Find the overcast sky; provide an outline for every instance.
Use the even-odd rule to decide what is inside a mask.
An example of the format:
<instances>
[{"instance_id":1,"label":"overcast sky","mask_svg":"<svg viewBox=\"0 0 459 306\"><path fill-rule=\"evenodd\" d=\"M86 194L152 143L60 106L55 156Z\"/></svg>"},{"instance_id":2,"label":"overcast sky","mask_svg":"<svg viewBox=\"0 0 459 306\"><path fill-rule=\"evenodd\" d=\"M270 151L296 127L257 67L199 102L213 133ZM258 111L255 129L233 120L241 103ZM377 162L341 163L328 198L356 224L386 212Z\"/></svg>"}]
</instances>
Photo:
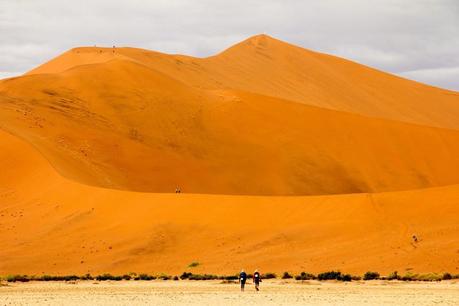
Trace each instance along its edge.
<instances>
[{"instance_id":1,"label":"overcast sky","mask_svg":"<svg viewBox=\"0 0 459 306\"><path fill-rule=\"evenodd\" d=\"M336 55L403 76L442 87L459 91L459 0L278 0L234 0L228 1L206 0L89 0L0 0L0 78L21 74L72 47L87 45L110 46L114 45L139 47L170 53L179 53L202 57L211 55L237 42L255 34L264 33L303 47Z\"/></svg>"}]
</instances>

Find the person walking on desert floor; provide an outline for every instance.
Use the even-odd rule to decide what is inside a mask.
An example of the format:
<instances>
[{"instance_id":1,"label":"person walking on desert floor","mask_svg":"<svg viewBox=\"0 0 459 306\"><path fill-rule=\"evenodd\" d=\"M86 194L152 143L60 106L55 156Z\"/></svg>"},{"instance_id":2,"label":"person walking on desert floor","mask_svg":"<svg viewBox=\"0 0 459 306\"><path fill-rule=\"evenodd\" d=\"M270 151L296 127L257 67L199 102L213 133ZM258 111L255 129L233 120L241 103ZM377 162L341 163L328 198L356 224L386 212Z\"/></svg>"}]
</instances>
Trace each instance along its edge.
<instances>
[{"instance_id":1,"label":"person walking on desert floor","mask_svg":"<svg viewBox=\"0 0 459 306\"><path fill-rule=\"evenodd\" d=\"M241 291L244 291L245 284L247 279L247 275L244 270L245 269L242 269L239 276L239 282L241 286Z\"/></svg>"},{"instance_id":2,"label":"person walking on desert floor","mask_svg":"<svg viewBox=\"0 0 459 306\"><path fill-rule=\"evenodd\" d=\"M255 285L256 292L257 291L259 291L259 285L261 281L261 276L258 270L255 270L254 274L253 275L253 282Z\"/></svg>"}]
</instances>

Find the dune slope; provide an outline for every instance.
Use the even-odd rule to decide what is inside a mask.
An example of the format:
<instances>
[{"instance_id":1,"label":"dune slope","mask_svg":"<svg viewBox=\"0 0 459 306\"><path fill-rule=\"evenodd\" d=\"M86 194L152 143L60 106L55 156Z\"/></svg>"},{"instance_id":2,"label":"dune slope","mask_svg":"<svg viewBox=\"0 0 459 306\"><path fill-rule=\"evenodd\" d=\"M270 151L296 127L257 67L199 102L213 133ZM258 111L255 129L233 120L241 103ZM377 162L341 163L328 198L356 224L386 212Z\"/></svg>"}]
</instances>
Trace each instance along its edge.
<instances>
[{"instance_id":1,"label":"dune slope","mask_svg":"<svg viewBox=\"0 0 459 306\"><path fill-rule=\"evenodd\" d=\"M203 91L187 85L162 73L130 61L115 59L105 63L75 67L60 74L39 74L6 81L0 91L4 98L0 106L0 118L4 129L27 140L39 149L61 174L82 183L98 186L128 190L154 192L172 192L178 184L186 192L199 193L271 195L303 195L372 192L421 188L459 183L459 173L453 170L459 167L459 131L428 127L339 112L247 92L224 90Z\"/></svg>"},{"instance_id":2,"label":"dune slope","mask_svg":"<svg viewBox=\"0 0 459 306\"><path fill-rule=\"evenodd\" d=\"M133 61L154 69L191 86L203 89L236 89L294 101L310 105L375 117L431 126L458 129L459 125L459 93L429 86L398 77L337 57L301 48L265 35L257 35L237 44L214 56L203 58L198 58L180 55L170 55L152 51L132 48L99 48L91 47L75 48L52 60L32 70L27 74L58 73L80 65L106 62L115 58Z\"/></svg>"},{"instance_id":3,"label":"dune slope","mask_svg":"<svg viewBox=\"0 0 459 306\"><path fill-rule=\"evenodd\" d=\"M75 183L62 178L51 167L31 146L4 132L0 132L0 165L2 169L17 169L0 175L2 205L0 209L0 275L15 273L40 274L145 272L150 273L182 273L193 260L201 264L192 271L211 273L234 273L243 267L249 270L260 268L264 271L320 272L336 268L344 272L360 273L373 269L385 274L397 269L401 274L408 269L418 272L457 272L459 264L457 212L459 205L459 186L453 186L413 191L373 194L297 197L265 197L157 194L139 193L97 188ZM412 234L418 235L419 243L412 243Z\"/></svg>"},{"instance_id":4,"label":"dune slope","mask_svg":"<svg viewBox=\"0 0 459 306\"><path fill-rule=\"evenodd\" d=\"M183 79L192 69L183 68L185 75L179 76L163 69L171 58L155 53L150 57L135 49L121 50L127 54L117 55L118 49L105 57L103 52L94 54L95 49L88 48L66 54L41 68L66 67L65 71L57 73L31 74L18 78L4 80L0 85L0 127L34 145L62 175L82 183L103 187L146 192L171 192L179 185L184 192L222 194L280 195L309 195L388 191L431 187L459 183L459 172L453 171L459 167L459 130L430 127L330 110L292 101L241 90L200 88ZM229 56L234 53L251 55L245 42L207 61L212 61ZM276 48L307 52L274 40L269 40ZM102 56L97 64L94 56ZM220 73L228 77L236 73ZM328 83L331 92L336 88ZM253 84L246 79L243 84ZM154 61L161 67L156 69ZM302 56L294 53L296 59Z\"/></svg>"}]
</instances>

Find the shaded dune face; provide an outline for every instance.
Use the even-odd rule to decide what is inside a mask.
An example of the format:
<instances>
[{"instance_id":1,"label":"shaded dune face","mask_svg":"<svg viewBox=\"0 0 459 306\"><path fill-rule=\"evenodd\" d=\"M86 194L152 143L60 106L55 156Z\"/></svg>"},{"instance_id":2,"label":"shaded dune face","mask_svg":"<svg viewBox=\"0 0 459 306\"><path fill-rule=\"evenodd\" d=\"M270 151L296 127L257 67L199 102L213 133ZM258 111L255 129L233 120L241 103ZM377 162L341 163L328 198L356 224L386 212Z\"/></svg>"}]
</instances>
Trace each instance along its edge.
<instances>
[{"instance_id":1,"label":"shaded dune face","mask_svg":"<svg viewBox=\"0 0 459 306\"><path fill-rule=\"evenodd\" d=\"M391 191L439 186L459 183L459 117L459 94L402 79L341 59L307 50L261 35L243 42L215 56L202 59L129 48L76 48L18 78L3 80L0 84L0 127L34 145L61 175L84 184L125 190L151 192L173 192L176 186L190 193L270 195L315 195Z\"/></svg>"},{"instance_id":2,"label":"shaded dune face","mask_svg":"<svg viewBox=\"0 0 459 306\"><path fill-rule=\"evenodd\" d=\"M362 274L371 269L386 275L394 271L414 271L418 273L456 271L459 261L457 249L459 230L457 219L459 199L459 185L411 191L370 194L336 195L300 197L278 197L210 195L138 193L93 187L67 180L57 174L47 161L29 144L0 130L0 242L0 275L16 274L41 275L98 274L103 273L122 274L130 272L157 274L164 273L177 275L187 270L191 262L197 261L201 264L193 269L193 273L234 274L242 266L250 271L262 267L264 271L297 273L301 271L316 273L337 269L347 273ZM415 244L410 237L415 233L420 240Z\"/></svg>"}]
</instances>

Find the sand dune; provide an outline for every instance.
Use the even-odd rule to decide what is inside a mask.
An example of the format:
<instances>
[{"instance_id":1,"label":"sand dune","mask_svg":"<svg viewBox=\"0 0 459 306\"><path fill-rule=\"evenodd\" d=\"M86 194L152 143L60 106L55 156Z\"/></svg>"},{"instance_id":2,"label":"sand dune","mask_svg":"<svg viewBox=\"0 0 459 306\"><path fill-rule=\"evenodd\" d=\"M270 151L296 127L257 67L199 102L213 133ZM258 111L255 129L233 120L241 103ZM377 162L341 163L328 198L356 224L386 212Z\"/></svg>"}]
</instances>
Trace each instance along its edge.
<instances>
[{"instance_id":1,"label":"sand dune","mask_svg":"<svg viewBox=\"0 0 459 306\"><path fill-rule=\"evenodd\" d=\"M206 58L198 58L180 55L169 55L147 50L131 48L97 48L91 47L75 48L31 71L27 74L58 73L80 65L103 63L115 58L129 60L163 73L188 85L203 89L236 89L294 101L310 105L376 117L425 125L459 129L459 111L457 107L459 99L459 93L429 86L404 79L337 57L312 51L289 44L266 35L256 35L216 55Z\"/></svg>"},{"instance_id":2,"label":"sand dune","mask_svg":"<svg viewBox=\"0 0 459 306\"><path fill-rule=\"evenodd\" d=\"M413 191L372 194L296 197L264 197L139 193L97 188L71 182L59 176L31 146L5 133L0 133L1 169L15 169L1 175L1 183L0 238L2 245L0 256L0 274L17 273L38 274L124 272L181 273L194 261L201 263L193 271L211 273L233 273L243 267L250 270L257 268L280 273L285 270L319 272L332 269L340 269L345 272L362 273L368 270L376 270L382 273L411 270L419 272L457 272L459 267L457 210L459 202L459 186L453 186ZM420 241L414 245L411 238L415 233ZM20 175L21 165L26 169L27 176Z\"/></svg>"},{"instance_id":3,"label":"sand dune","mask_svg":"<svg viewBox=\"0 0 459 306\"><path fill-rule=\"evenodd\" d=\"M457 211L459 199L459 121L458 94L402 79L341 59L296 47L265 36L256 36L214 56L202 59L129 48L76 48L20 77L0 81L0 254L0 274L17 273L38 274L125 272L180 273L193 261L199 262L196 272L233 273L241 268L280 272L287 270L317 272L333 269L354 273L377 271L457 272L459 264ZM170 194L178 184L185 194ZM418 243L411 242L413 233L421 239Z\"/></svg>"},{"instance_id":4,"label":"sand dune","mask_svg":"<svg viewBox=\"0 0 459 306\"><path fill-rule=\"evenodd\" d=\"M307 105L309 99L303 99L301 104L285 87L300 90L297 84L287 86L282 81L299 79L290 73L300 73L294 69L312 69L309 63L327 59L338 69L331 72L320 65L314 69L327 76L317 76L330 94L340 101L346 99L339 93L345 91L356 106L359 100L352 93L368 86L361 78L367 72L403 85L400 90L393 84L390 89L378 88L379 95L397 96L397 105L404 105L403 94L410 91L403 86L413 86L423 91L423 96L427 97L434 92L439 93L434 103L428 102L430 116L441 109L443 95L459 102L452 93L403 80L328 56L318 54L260 35L238 45L214 57L203 59L169 55L129 48L123 49L80 48L72 50L23 77L3 81L0 85L0 117L3 129L28 141L38 148L62 175L82 183L103 187L146 192L172 192L178 184L184 191L195 193L269 195L309 195L391 191L440 186L459 183L459 142L459 130L430 127L359 115L359 109L348 110L355 113L340 112ZM330 77L340 84L337 74L343 65L350 65L356 69L356 79L348 72L339 75L346 76L346 83L355 82L351 91L329 82ZM259 52L269 52L282 57L270 59L274 66L256 61L253 57L268 60ZM316 82L303 75L304 90L313 95ZM231 78L252 87L244 87L244 91L233 89L242 87L228 79L217 81L217 77ZM385 109L397 112L390 99L381 97ZM308 61L303 63L281 64L286 59ZM212 69L194 65L194 61L211 64ZM413 112L423 110L419 100L411 99L417 106ZM456 108L444 113L441 117L454 116ZM394 118L378 107L381 117ZM272 71L269 85L262 80ZM293 100L280 99L272 96L283 96ZM372 104L365 97L366 105Z\"/></svg>"}]
</instances>

